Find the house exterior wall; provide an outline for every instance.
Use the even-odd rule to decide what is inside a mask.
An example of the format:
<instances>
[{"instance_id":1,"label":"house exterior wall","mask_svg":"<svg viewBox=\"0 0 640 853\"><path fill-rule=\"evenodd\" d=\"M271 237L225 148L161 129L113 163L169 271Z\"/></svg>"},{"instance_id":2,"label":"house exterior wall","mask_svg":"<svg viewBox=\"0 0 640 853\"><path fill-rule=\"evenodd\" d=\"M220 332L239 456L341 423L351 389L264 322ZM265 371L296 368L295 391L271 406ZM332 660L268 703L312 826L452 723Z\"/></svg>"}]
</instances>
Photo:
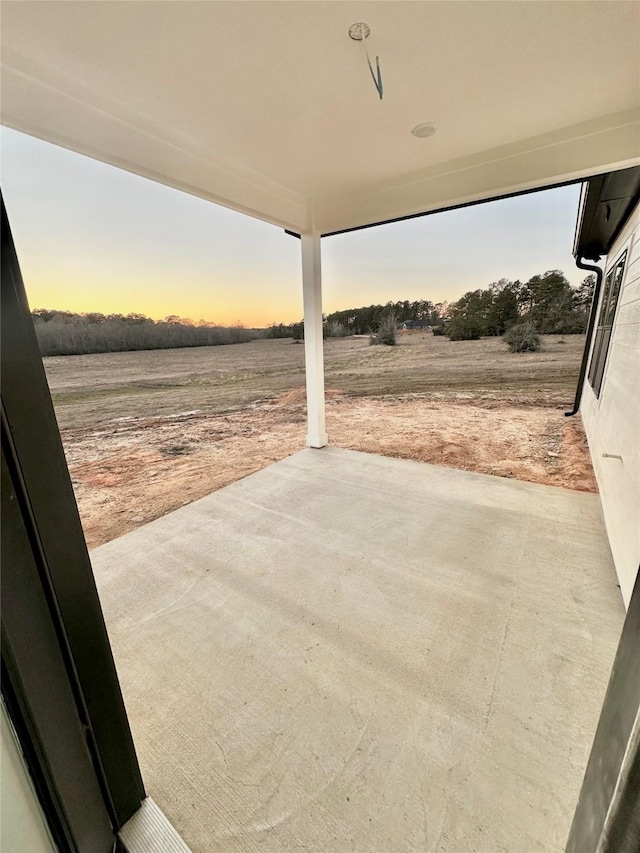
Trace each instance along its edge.
<instances>
[{"instance_id":1,"label":"house exterior wall","mask_svg":"<svg viewBox=\"0 0 640 853\"><path fill-rule=\"evenodd\" d=\"M640 204L633 211L607 256L601 298L604 294L607 273L626 249L626 261L599 399L586 377L582 396L581 413L590 448L612 553L625 605L628 606L640 561ZM622 460L605 456L603 454L621 455Z\"/></svg>"}]
</instances>

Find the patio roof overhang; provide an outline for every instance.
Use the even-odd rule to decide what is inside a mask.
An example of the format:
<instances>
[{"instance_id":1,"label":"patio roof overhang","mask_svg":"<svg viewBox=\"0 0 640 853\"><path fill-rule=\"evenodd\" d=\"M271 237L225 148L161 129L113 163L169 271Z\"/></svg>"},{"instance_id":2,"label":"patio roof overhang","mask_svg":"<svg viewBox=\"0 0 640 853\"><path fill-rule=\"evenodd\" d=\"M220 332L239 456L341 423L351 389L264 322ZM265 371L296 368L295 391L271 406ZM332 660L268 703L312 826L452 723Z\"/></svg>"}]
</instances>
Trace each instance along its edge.
<instances>
[{"instance_id":1,"label":"patio roof overhang","mask_svg":"<svg viewBox=\"0 0 640 853\"><path fill-rule=\"evenodd\" d=\"M3 10L2 59L2 121L6 125L294 231L328 233L607 172L640 163L639 7L632 3L374 2L60 2L7 3ZM348 38L349 25L365 20L372 29L367 43L374 61L379 54L384 88L382 101L372 83L362 45ZM437 134L425 140L410 135L420 122L434 122Z\"/></svg>"},{"instance_id":2,"label":"patio roof overhang","mask_svg":"<svg viewBox=\"0 0 640 853\"><path fill-rule=\"evenodd\" d=\"M323 400L320 235L628 168L640 164L638 5L626 2L589 3L417 2L88 2L4 3L2 41L2 123L21 131L302 234L309 444L325 445ZM31 436L35 424L57 442L53 413L35 405L29 409L29 441L56 473L67 498L72 495L60 449L50 458ZM348 26L363 19L371 26L371 54L380 56L386 95L380 102L369 76L362 47L348 38ZM50 528L47 555L57 557L59 574L68 575L68 543ZM609 705L616 713L621 681L634 684L635 657L626 654ZM104 679L87 678L81 687L93 701L104 696ZM424 121L434 121L438 131L431 139L415 139L410 128ZM79 526L74 503L51 501L62 519ZM79 624L88 611L76 604L77 584L63 587ZM114 722L104 701L94 717ZM34 463L36 484L53 482ZM625 649L632 647L638 619L634 615ZM102 628L85 630L91 640L103 637ZM40 509L36 514L52 527L51 514ZM85 657L95 647L76 643ZM34 348L30 363L42 370ZM117 688L106 698L120 701ZM80 533L73 547L84 547Z\"/></svg>"},{"instance_id":3,"label":"patio roof overhang","mask_svg":"<svg viewBox=\"0 0 640 853\"><path fill-rule=\"evenodd\" d=\"M600 176L583 185L574 243L574 256L598 262L602 256L607 255L617 236L640 199L640 166Z\"/></svg>"}]
</instances>

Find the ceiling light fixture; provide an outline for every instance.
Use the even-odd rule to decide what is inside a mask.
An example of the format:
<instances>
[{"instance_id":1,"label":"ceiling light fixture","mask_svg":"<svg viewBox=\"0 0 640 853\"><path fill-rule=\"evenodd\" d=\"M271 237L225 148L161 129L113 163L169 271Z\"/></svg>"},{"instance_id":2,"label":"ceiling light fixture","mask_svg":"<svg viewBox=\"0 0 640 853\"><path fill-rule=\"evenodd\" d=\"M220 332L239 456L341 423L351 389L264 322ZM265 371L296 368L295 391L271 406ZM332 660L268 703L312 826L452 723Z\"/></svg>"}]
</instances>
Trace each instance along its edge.
<instances>
[{"instance_id":1,"label":"ceiling light fixture","mask_svg":"<svg viewBox=\"0 0 640 853\"><path fill-rule=\"evenodd\" d=\"M427 138L432 136L435 134L436 130L435 126L430 122L419 124L412 129L411 132L413 135L419 138Z\"/></svg>"}]
</instances>

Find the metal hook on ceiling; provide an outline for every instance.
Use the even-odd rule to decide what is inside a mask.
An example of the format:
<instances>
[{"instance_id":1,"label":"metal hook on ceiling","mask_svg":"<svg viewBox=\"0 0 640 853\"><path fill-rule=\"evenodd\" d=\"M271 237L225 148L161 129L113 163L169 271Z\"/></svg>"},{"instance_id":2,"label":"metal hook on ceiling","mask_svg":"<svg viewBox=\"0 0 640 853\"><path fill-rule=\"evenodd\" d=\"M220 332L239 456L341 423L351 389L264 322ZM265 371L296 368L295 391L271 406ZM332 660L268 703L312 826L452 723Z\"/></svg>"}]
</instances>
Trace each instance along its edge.
<instances>
[{"instance_id":1,"label":"metal hook on ceiling","mask_svg":"<svg viewBox=\"0 0 640 853\"><path fill-rule=\"evenodd\" d=\"M369 25L363 22L358 22L351 25L349 29L349 37L355 41L361 41L364 47L368 68L381 101L383 97L383 86L380 65L378 56L375 57L376 67L376 71L374 72L370 57L368 51L366 40L369 36L371 31Z\"/></svg>"}]
</instances>

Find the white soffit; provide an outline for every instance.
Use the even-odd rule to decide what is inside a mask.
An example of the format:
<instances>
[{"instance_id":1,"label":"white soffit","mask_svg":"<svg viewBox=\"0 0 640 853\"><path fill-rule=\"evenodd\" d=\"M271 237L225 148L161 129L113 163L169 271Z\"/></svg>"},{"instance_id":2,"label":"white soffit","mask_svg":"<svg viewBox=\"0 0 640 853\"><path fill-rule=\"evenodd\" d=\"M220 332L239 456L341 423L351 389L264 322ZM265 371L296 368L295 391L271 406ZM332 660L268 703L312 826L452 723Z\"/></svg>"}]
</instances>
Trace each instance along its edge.
<instances>
[{"instance_id":1,"label":"white soffit","mask_svg":"<svg viewBox=\"0 0 640 853\"><path fill-rule=\"evenodd\" d=\"M500 2L402 2L319 2L309 1L155 2L85 0L2 3L2 122L9 126L293 230L317 229L325 233L629 166L640 162L640 6L627 0L603 2ZM354 21L366 21L371 28L369 52L380 57L385 97L379 101L361 46L346 35ZM416 124L432 121L438 130L430 139L417 139L409 133Z\"/></svg>"}]
</instances>

